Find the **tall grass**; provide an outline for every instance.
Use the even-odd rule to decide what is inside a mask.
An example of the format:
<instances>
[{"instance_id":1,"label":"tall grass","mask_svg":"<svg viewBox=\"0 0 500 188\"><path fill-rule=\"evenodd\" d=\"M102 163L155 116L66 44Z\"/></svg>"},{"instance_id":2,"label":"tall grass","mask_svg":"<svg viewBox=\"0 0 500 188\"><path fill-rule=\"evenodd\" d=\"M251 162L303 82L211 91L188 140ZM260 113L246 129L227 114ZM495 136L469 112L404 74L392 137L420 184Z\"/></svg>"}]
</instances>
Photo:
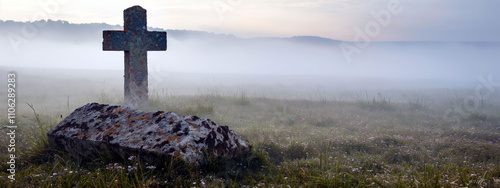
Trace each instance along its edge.
<instances>
[{"instance_id":1,"label":"tall grass","mask_svg":"<svg viewBox=\"0 0 500 188\"><path fill-rule=\"evenodd\" d=\"M0 187L211 187L415 187L500 187L500 154L499 111L492 107L463 117L458 123L443 120L443 108L435 108L419 98L398 102L380 93L375 97L356 98L352 101L322 98L318 100L302 99L275 99L268 97L251 97L243 91L228 96L214 90L193 96L172 95L163 93L151 93L149 110L173 111L181 115L197 115L229 126L253 145L252 154L233 160L224 160L206 155L201 166L195 167L177 159L168 159L156 164L148 164L135 158L127 159L116 159L105 155L86 161L76 159L64 152L53 148L48 143L46 132L60 121L61 113L71 105L68 97L61 109L41 110L43 105L27 104L30 110L19 114L19 121L24 125L19 128L19 150L22 154L17 165L17 180L12 182L7 179L6 166L3 161L0 166ZM120 103L112 94L100 93L90 101L82 101L81 104L94 101ZM5 151L8 141L3 135L0 140L0 148ZM2 152L1 161L8 160ZM7 121L2 117L1 122Z\"/></svg>"},{"instance_id":2,"label":"tall grass","mask_svg":"<svg viewBox=\"0 0 500 188\"><path fill-rule=\"evenodd\" d=\"M370 110L377 110L394 111L395 109L395 107L391 103L391 99L382 95L379 92L377 96L378 97L374 97L370 100L366 94L366 100L360 99L356 99L356 103L361 107Z\"/></svg>"}]
</instances>

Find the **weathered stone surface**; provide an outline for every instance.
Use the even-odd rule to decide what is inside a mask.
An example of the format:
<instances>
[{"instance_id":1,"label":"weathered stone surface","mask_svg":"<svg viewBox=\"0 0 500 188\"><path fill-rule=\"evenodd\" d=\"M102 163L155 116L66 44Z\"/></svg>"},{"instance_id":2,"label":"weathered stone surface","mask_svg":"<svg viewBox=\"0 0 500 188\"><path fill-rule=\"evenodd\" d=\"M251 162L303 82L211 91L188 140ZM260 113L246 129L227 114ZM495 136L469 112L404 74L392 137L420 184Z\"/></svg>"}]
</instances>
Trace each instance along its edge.
<instances>
[{"instance_id":1,"label":"weathered stone surface","mask_svg":"<svg viewBox=\"0 0 500 188\"><path fill-rule=\"evenodd\" d=\"M107 30L103 31L103 40L102 45L104 51L124 51L125 60L124 79L125 79L124 88L125 106L136 108L145 108L148 104L148 84L147 51L165 51L167 48L167 37L166 32L154 32L147 31L147 11L139 6L134 6L123 10L124 20L124 31L119 31Z\"/></svg>"},{"instance_id":2,"label":"weathered stone surface","mask_svg":"<svg viewBox=\"0 0 500 188\"><path fill-rule=\"evenodd\" d=\"M178 156L191 163L197 163L202 157L203 152L219 156L231 158L248 152L251 146L232 130L225 126L220 126L208 119L202 119L195 116L186 116L181 118L174 113L161 111L153 112L145 112L131 109L127 107L90 103L77 109L51 130L47 134L51 145L65 150L72 154L90 157L104 153L107 149L114 154L118 154L126 158L138 155L147 161L154 162L158 156L168 155L173 156Z\"/></svg>"}]
</instances>

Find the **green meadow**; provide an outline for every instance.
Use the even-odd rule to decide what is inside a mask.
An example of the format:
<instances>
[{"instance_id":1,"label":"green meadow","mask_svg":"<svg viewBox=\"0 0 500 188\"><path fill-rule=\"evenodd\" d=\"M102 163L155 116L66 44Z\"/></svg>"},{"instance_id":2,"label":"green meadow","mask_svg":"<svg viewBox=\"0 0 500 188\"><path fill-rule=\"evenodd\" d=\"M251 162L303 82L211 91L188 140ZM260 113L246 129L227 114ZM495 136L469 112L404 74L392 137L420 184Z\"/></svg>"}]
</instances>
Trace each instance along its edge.
<instances>
[{"instance_id":1,"label":"green meadow","mask_svg":"<svg viewBox=\"0 0 500 188\"><path fill-rule=\"evenodd\" d=\"M257 93L253 90L239 89L228 90L215 87L207 87L190 94L177 93L159 89L150 91L150 105L147 111L172 111L182 116L193 115L210 119L219 124L226 125L241 135L253 146L251 154L232 160L205 157L200 166L193 166L176 159L166 159L155 164L147 164L136 158L118 159L105 156L85 161L72 158L65 152L49 146L46 133L75 109L87 103L123 104L123 95L118 87L109 89L88 87L84 90L64 90L58 87L41 89L27 83L24 87L19 86L16 116L16 153L15 182L8 179L9 158L7 150L9 144L8 129L0 129L0 187L500 187L500 94L495 93L476 100L466 100L475 94L475 89L430 89L393 91L389 90L325 91L296 92L279 90L273 94ZM4 126L8 123L7 116L2 116L0 120Z\"/></svg>"}]
</instances>

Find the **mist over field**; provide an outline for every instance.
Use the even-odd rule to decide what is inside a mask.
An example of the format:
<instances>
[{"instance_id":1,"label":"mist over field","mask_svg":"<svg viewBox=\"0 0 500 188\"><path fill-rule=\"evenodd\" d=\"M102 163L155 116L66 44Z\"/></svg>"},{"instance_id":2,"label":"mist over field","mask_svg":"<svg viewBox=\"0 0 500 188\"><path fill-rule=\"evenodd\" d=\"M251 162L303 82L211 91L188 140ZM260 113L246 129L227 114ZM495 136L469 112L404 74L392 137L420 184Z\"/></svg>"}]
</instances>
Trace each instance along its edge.
<instances>
[{"instance_id":1,"label":"mist over field","mask_svg":"<svg viewBox=\"0 0 500 188\"><path fill-rule=\"evenodd\" d=\"M462 42L422 41L361 43L367 47L359 48L360 43L341 41L313 36L299 36L284 38L271 37L263 38L242 38L228 34L217 34L199 31L175 30L167 30L167 51L148 51L149 87L151 95L188 95L213 94L229 96L268 97L281 99L341 100L345 101L368 100L383 97L395 102L406 102L414 100L447 108L451 100L460 105L468 98L475 97L479 95L489 103L499 103L495 100L500 94L496 90L500 81L500 42ZM122 30L122 26L103 24L73 24L63 21L50 21L26 22L0 21L0 43L0 55L2 59L0 66L2 77L6 77L7 71L15 71L18 75L18 93L19 101L55 107L71 103L75 108L102 95L112 95L123 102L123 51L102 51L102 30ZM359 51L349 54L343 51L342 46L349 46ZM150 31L162 31L162 28L149 28ZM35 30L29 30L29 26L37 26ZM6 86L6 82L1 82L0 86Z\"/></svg>"},{"instance_id":2,"label":"mist over field","mask_svg":"<svg viewBox=\"0 0 500 188\"><path fill-rule=\"evenodd\" d=\"M400 89L476 87L479 82L478 77L492 75L494 80L500 75L500 42L467 42L453 41L449 42L429 41L389 42L372 42L365 48L358 48L360 53L351 53L348 58L341 48L342 44L356 46L354 42L346 42L311 36L301 36L285 38L240 38L232 35L208 33L199 31L167 30L168 39L166 52L148 52L148 64L151 87L170 88L185 81L187 85L204 86L208 85L221 86L229 85L236 86L252 85L297 87L309 90L325 90L335 89L354 90L377 89ZM119 89L123 68L123 52L102 51L102 30L122 30L122 27L103 24L70 24L65 21L37 21L30 25L44 25L33 30L26 29L25 22L1 21L0 55L2 59L0 66L3 70L33 71L44 78L63 76L66 80L81 79L108 81L108 86L115 86ZM151 30L163 30L159 28L149 28Z\"/></svg>"},{"instance_id":3,"label":"mist over field","mask_svg":"<svg viewBox=\"0 0 500 188\"><path fill-rule=\"evenodd\" d=\"M7 88L7 74L15 71L15 113L16 129L1 128L0 150L7 151L13 142L20 156L16 164L17 180L11 182L13 175L4 169L13 168L4 162L0 163L0 187L50 187L55 184L70 187L193 187L265 186L314 187L444 187L494 187L500 184L500 42L422 41L373 42L369 43L349 42L313 36L246 38L225 34L217 34L200 31L168 30L167 51L148 52L149 105L145 111L171 111L182 117L193 115L212 120L220 125L226 125L254 147L249 153L229 160L221 160L204 156L199 167L178 163L173 159L158 160L156 164L145 163L135 157L100 155L89 162L73 158L62 149L53 148L46 134L77 108L92 102L115 105L124 105L124 52L102 51L102 30L122 30L122 26L103 24L71 24L65 21L48 21L29 22L0 21L0 79L0 87ZM0 155L0 161L15 160L9 155ZM7 126L11 117L2 117L1 121ZM0 96L8 96L7 89L1 89ZM1 105L0 111L8 112L8 105ZM5 135L11 134L12 130L16 130L16 139ZM163 31L160 27L148 31ZM346 53L346 47L353 51Z\"/></svg>"}]
</instances>

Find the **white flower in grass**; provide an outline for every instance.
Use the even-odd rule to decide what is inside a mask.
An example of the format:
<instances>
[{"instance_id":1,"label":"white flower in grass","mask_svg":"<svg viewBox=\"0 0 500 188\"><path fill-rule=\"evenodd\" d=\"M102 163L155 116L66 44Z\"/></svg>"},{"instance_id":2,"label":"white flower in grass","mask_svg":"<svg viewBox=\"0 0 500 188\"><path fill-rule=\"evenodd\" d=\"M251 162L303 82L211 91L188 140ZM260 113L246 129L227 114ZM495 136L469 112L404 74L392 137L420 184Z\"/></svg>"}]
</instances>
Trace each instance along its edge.
<instances>
[{"instance_id":1,"label":"white flower in grass","mask_svg":"<svg viewBox=\"0 0 500 188\"><path fill-rule=\"evenodd\" d=\"M206 184L202 178L200 181L200 183L204 188Z\"/></svg>"}]
</instances>

